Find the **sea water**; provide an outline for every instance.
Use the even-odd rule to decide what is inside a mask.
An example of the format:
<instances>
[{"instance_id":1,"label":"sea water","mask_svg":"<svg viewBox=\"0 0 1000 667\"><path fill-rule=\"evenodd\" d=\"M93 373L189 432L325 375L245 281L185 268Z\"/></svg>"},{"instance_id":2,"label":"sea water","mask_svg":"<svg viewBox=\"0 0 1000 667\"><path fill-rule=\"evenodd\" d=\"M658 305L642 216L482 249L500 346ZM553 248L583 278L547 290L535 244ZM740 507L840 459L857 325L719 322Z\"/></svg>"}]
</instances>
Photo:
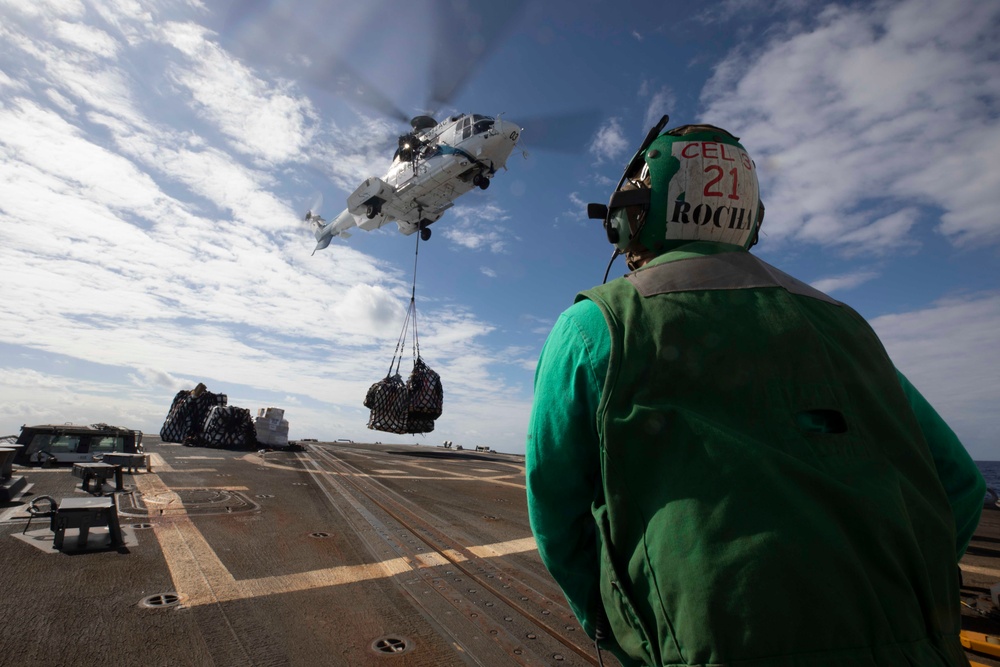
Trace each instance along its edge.
<instances>
[{"instance_id":1,"label":"sea water","mask_svg":"<svg viewBox=\"0 0 1000 667\"><path fill-rule=\"evenodd\" d=\"M1000 461L975 461L976 465L983 476L986 482L987 487L995 490L1000 494Z\"/></svg>"}]
</instances>

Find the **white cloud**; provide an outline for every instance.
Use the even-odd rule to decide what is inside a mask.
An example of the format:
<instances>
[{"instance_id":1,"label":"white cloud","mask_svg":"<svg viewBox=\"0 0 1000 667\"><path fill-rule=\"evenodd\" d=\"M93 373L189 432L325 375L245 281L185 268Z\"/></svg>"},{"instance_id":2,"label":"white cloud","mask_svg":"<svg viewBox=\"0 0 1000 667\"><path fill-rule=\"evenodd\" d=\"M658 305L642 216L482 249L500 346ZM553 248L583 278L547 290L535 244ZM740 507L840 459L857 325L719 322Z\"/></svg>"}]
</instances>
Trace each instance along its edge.
<instances>
[{"instance_id":1,"label":"white cloud","mask_svg":"<svg viewBox=\"0 0 1000 667\"><path fill-rule=\"evenodd\" d=\"M119 49L119 43L104 31L83 24L64 21L55 21L54 30L57 37L70 45L87 51L102 58L110 58L116 55Z\"/></svg>"},{"instance_id":2,"label":"white cloud","mask_svg":"<svg viewBox=\"0 0 1000 667\"><path fill-rule=\"evenodd\" d=\"M846 8L828 6L808 31L790 23L752 56L745 48L736 50L718 66L703 94L705 119L739 134L756 160L768 208L768 239L824 242L832 238L845 245L876 251L913 241L917 206L936 206L943 211L937 229L958 246L1000 242L1000 226L996 223L995 194L1000 188L1000 121L994 111L1000 102L1000 71L995 65L1000 49L993 33L1000 16L1000 5L970 1L941 3L930 0L907 0Z\"/></svg>"},{"instance_id":3,"label":"white cloud","mask_svg":"<svg viewBox=\"0 0 1000 667\"><path fill-rule=\"evenodd\" d=\"M614 117L607 120L598 131L588 150L596 158L596 164L600 164L606 161L615 160L622 156L628 148L628 143L623 134L619 118Z\"/></svg>"},{"instance_id":4,"label":"white cloud","mask_svg":"<svg viewBox=\"0 0 1000 667\"><path fill-rule=\"evenodd\" d=\"M337 315L346 326L363 335L372 335L376 332L398 327L405 315L405 307L398 294L393 294L385 288L379 285L354 284L350 286L344 295L334 307Z\"/></svg>"},{"instance_id":5,"label":"white cloud","mask_svg":"<svg viewBox=\"0 0 1000 667\"><path fill-rule=\"evenodd\" d=\"M40 372L29 368L17 367L13 368L0 368L0 430L5 435L18 433L21 424L60 423L67 422L85 424L102 422L137 428L141 423L147 432L158 429L169 407L169 399L164 404L155 400L151 395L135 388L114 383L82 379L69 374L63 375Z\"/></svg>"},{"instance_id":6,"label":"white cloud","mask_svg":"<svg viewBox=\"0 0 1000 667\"><path fill-rule=\"evenodd\" d=\"M270 84L255 76L253 72L209 40L205 28L192 24L169 23L162 29L162 39L185 55L186 60L171 65L168 70L172 79L192 96L196 109L219 128L237 150L273 163L279 163L296 159L311 142L315 132L316 117L309 101L292 95L289 91Z\"/></svg>"},{"instance_id":7,"label":"white cloud","mask_svg":"<svg viewBox=\"0 0 1000 667\"><path fill-rule=\"evenodd\" d=\"M331 128L329 139L320 141L309 147L306 157L311 165L341 189L351 193L368 177L385 175L391 163L393 147L399 128L382 118L361 117L358 125L347 129Z\"/></svg>"},{"instance_id":8,"label":"white cloud","mask_svg":"<svg viewBox=\"0 0 1000 667\"><path fill-rule=\"evenodd\" d=\"M484 267L480 267L480 272L484 275L490 278L496 278L499 274L493 269L488 267L482 266Z\"/></svg>"},{"instance_id":9,"label":"white cloud","mask_svg":"<svg viewBox=\"0 0 1000 667\"><path fill-rule=\"evenodd\" d=\"M944 300L929 307L912 312L881 316L870 321L896 365L954 429L975 459L996 459L997 441L995 410L1000 401L1000 357L996 353L1000 323L1000 293L987 293L960 299Z\"/></svg>"},{"instance_id":10,"label":"white cloud","mask_svg":"<svg viewBox=\"0 0 1000 667\"><path fill-rule=\"evenodd\" d=\"M452 242L464 248L475 250L488 249L494 253L505 253L509 241L517 241L518 237L508 229L509 213L494 203L487 203L482 205L470 206L456 206L447 213L452 219L443 233Z\"/></svg>"},{"instance_id":11,"label":"white cloud","mask_svg":"<svg viewBox=\"0 0 1000 667\"><path fill-rule=\"evenodd\" d=\"M810 10L815 11L815 5L810 4L810 0L721 0L721 2L708 5L692 17L698 22L706 24L724 23L735 20L744 20L748 14L775 13L786 11Z\"/></svg>"},{"instance_id":12,"label":"white cloud","mask_svg":"<svg viewBox=\"0 0 1000 667\"><path fill-rule=\"evenodd\" d=\"M663 85L654 90L652 82L644 81L640 88L640 99L646 99L646 109L643 121L643 127L647 129L655 125L664 114L671 114L677 102L675 93L669 85Z\"/></svg>"},{"instance_id":13,"label":"white cloud","mask_svg":"<svg viewBox=\"0 0 1000 667\"><path fill-rule=\"evenodd\" d=\"M567 219L579 223L585 223L588 221L587 214L587 207L588 203L581 198L578 192L571 192L568 196L570 204L569 208L564 211L557 217L557 221Z\"/></svg>"},{"instance_id":14,"label":"white cloud","mask_svg":"<svg viewBox=\"0 0 1000 667\"><path fill-rule=\"evenodd\" d=\"M163 387L176 392L186 388L190 388L191 384L190 380L179 378L172 375L164 371L147 367L135 368L135 373L129 375L134 384L141 387Z\"/></svg>"},{"instance_id":15,"label":"white cloud","mask_svg":"<svg viewBox=\"0 0 1000 667\"><path fill-rule=\"evenodd\" d=\"M836 276L832 276L811 281L811 286L820 291L829 294L839 291L849 290L859 286L879 276L879 273L872 271L858 271L858 272Z\"/></svg>"},{"instance_id":16,"label":"white cloud","mask_svg":"<svg viewBox=\"0 0 1000 667\"><path fill-rule=\"evenodd\" d=\"M29 17L38 18L64 17L77 18L83 16L86 11L84 4L78 0L38 0L28 3L17 0L0 0L0 5L8 11L12 11Z\"/></svg>"}]
</instances>

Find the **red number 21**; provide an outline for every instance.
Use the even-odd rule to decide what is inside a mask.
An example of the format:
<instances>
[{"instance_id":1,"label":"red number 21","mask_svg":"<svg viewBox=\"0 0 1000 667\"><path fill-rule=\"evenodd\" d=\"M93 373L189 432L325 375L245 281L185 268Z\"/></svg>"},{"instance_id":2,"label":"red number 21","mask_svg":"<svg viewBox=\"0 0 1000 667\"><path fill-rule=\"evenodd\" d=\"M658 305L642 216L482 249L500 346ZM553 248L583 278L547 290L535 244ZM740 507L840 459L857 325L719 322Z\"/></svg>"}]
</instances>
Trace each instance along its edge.
<instances>
[{"instance_id":1,"label":"red number 21","mask_svg":"<svg viewBox=\"0 0 1000 667\"><path fill-rule=\"evenodd\" d=\"M719 183L723 178L725 173L722 167L717 165L711 165L705 168L706 173L716 172L716 176L705 185L703 193L705 197L721 197L725 194L720 190L713 190L712 187ZM732 177L732 192L728 195L728 199L737 200L740 198L737 192L738 186L738 173L735 167L728 172Z\"/></svg>"}]
</instances>

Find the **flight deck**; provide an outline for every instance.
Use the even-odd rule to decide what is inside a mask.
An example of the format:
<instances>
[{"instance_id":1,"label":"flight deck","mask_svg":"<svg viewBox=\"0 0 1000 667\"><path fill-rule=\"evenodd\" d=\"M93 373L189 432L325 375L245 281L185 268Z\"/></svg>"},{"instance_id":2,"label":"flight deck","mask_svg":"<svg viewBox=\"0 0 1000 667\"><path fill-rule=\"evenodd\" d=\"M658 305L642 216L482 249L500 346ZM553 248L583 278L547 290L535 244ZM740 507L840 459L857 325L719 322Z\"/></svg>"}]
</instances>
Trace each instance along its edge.
<instances>
[{"instance_id":1,"label":"flight deck","mask_svg":"<svg viewBox=\"0 0 1000 667\"><path fill-rule=\"evenodd\" d=\"M527 519L523 456L430 446L306 442L303 451L244 452L182 446L147 437L144 442L150 468L134 467L118 482L110 476L98 490L92 481L88 490L70 466L16 468L28 483L22 496L0 507L2 625L0 663L25 666L65 664L220 665L597 665L598 657L539 558ZM991 614L989 587L1000 580L1000 510L986 510L963 566L963 617L971 630L1000 636L1000 624ZM86 533L69 525L56 549L53 516L42 516L48 502L34 502L40 515L30 516L28 503L41 496L83 507L111 504L82 502L93 497L112 498L120 534L96 511ZM1000 659L969 653L981 665L1000 665ZM618 664L613 655L603 652L604 665Z\"/></svg>"}]
</instances>

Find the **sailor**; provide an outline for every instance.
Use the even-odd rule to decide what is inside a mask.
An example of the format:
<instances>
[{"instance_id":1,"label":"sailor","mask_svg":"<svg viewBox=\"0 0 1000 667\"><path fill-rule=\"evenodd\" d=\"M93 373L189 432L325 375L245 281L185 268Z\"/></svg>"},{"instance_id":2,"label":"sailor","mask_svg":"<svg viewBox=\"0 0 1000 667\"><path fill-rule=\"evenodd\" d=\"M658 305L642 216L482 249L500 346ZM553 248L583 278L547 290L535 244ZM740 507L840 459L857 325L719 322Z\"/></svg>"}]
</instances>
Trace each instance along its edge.
<instances>
[{"instance_id":1,"label":"sailor","mask_svg":"<svg viewBox=\"0 0 1000 667\"><path fill-rule=\"evenodd\" d=\"M763 217L756 170L736 136L711 125L687 125L660 134L668 119L662 118L631 161L608 206L591 205L592 217L603 217L608 238L633 272L577 295L575 304L562 313L545 343L538 363L527 445L527 490L530 520L542 558L587 633L627 665L739 665L797 667L968 665L960 643L959 561L978 522L986 485L966 450L926 400L894 366L873 330L856 311L751 255ZM727 207L718 224L705 212ZM687 223L673 211L691 211Z\"/></svg>"}]
</instances>

